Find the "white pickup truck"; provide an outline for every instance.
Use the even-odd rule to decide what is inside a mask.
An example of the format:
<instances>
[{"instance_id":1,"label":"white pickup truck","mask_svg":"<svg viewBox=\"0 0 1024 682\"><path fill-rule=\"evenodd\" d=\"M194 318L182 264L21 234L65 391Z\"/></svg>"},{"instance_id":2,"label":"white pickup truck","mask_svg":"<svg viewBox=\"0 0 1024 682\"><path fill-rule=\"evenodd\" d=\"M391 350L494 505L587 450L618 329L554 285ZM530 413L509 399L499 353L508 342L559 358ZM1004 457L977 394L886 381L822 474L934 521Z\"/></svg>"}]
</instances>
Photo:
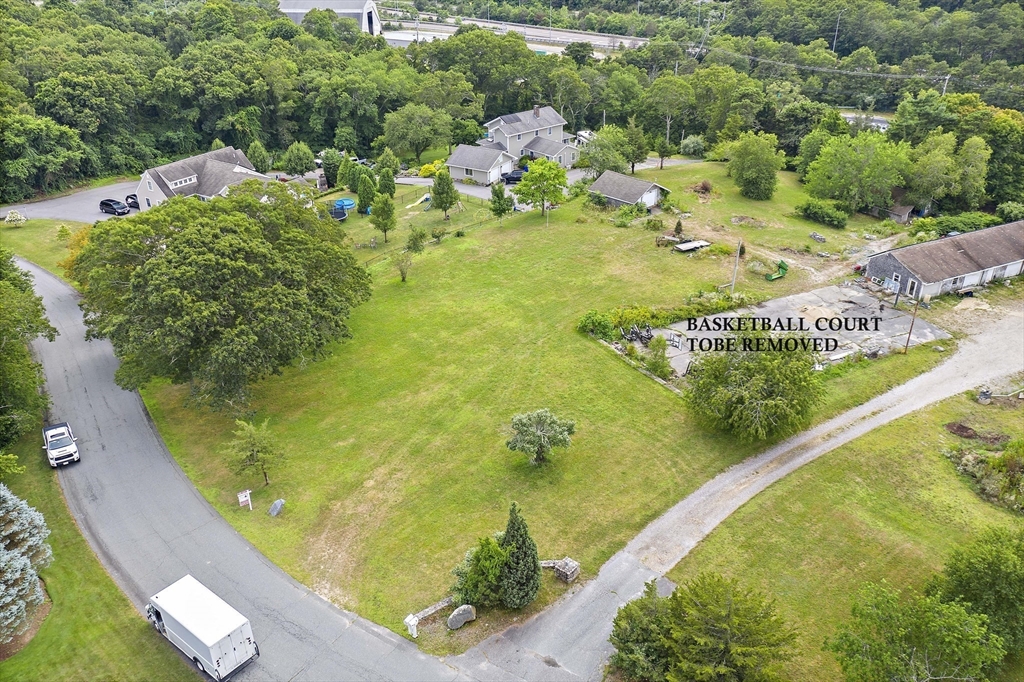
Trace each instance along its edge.
<instances>
[{"instance_id":1,"label":"white pickup truck","mask_svg":"<svg viewBox=\"0 0 1024 682\"><path fill-rule=\"evenodd\" d=\"M76 443L77 439L68 423L64 422L45 426L42 430L44 442L43 448L46 452L47 459L51 467L55 468L59 465L66 465L80 460L80 455Z\"/></svg>"}]
</instances>

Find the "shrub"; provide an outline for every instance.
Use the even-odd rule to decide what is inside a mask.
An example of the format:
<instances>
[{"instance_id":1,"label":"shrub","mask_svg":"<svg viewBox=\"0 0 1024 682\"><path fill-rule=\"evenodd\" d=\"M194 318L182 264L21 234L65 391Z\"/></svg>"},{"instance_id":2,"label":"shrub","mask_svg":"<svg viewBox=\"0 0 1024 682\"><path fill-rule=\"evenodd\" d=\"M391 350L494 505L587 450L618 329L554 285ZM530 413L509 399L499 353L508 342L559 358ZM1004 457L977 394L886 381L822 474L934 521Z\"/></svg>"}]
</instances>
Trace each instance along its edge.
<instances>
[{"instance_id":1,"label":"shrub","mask_svg":"<svg viewBox=\"0 0 1024 682\"><path fill-rule=\"evenodd\" d=\"M663 380L671 379L672 369L666 354L667 348L667 342L665 338L661 336L655 336L649 343L647 352L644 359L644 366L650 373Z\"/></svg>"},{"instance_id":2,"label":"shrub","mask_svg":"<svg viewBox=\"0 0 1024 682\"><path fill-rule=\"evenodd\" d=\"M431 232L431 237L434 239L435 243L439 244L447 233L448 229L442 226L433 228Z\"/></svg>"},{"instance_id":3,"label":"shrub","mask_svg":"<svg viewBox=\"0 0 1024 682\"><path fill-rule=\"evenodd\" d=\"M934 230L941 236L954 231L961 233L974 231L1002 223L1000 218L991 214L980 212L966 212L957 215L943 216L934 219L928 218L915 221L919 223L926 220L934 220Z\"/></svg>"},{"instance_id":4,"label":"shrub","mask_svg":"<svg viewBox=\"0 0 1024 682\"><path fill-rule=\"evenodd\" d=\"M665 230L665 224L661 219L657 218L648 218L643 225L645 229L650 231L661 232Z\"/></svg>"},{"instance_id":5,"label":"shrub","mask_svg":"<svg viewBox=\"0 0 1024 682\"><path fill-rule=\"evenodd\" d=\"M435 162L422 165L418 172L418 177L434 177L439 170L445 168L444 161L440 160L435 161Z\"/></svg>"},{"instance_id":6,"label":"shrub","mask_svg":"<svg viewBox=\"0 0 1024 682\"><path fill-rule=\"evenodd\" d=\"M577 326L577 330L582 333L587 333L610 342L615 339L615 329L610 315L593 310L589 310L581 319Z\"/></svg>"},{"instance_id":7,"label":"shrub","mask_svg":"<svg viewBox=\"0 0 1024 682\"><path fill-rule=\"evenodd\" d=\"M421 228L412 228L406 246L407 250L413 253L421 253L424 249L428 236L425 230Z\"/></svg>"},{"instance_id":8,"label":"shrub","mask_svg":"<svg viewBox=\"0 0 1024 682\"><path fill-rule=\"evenodd\" d=\"M715 243L701 250L699 253L703 253L709 256L731 256L734 252L734 247L728 244L722 243Z\"/></svg>"},{"instance_id":9,"label":"shrub","mask_svg":"<svg viewBox=\"0 0 1024 682\"><path fill-rule=\"evenodd\" d=\"M593 180L588 178L582 178L570 184L568 191L568 199L572 200L582 196L587 196L589 193L589 186L592 184Z\"/></svg>"},{"instance_id":10,"label":"shrub","mask_svg":"<svg viewBox=\"0 0 1024 682\"><path fill-rule=\"evenodd\" d=\"M400 254L395 261L395 266L399 273L402 282L406 282L408 273L411 267L412 261L412 256L408 253Z\"/></svg>"},{"instance_id":11,"label":"shrub","mask_svg":"<svg viewBox=\"0 0 1024 682\"><path fill-rule=\"evenodd\" d=\"M658 596L655 581L650 581L646 585L642 596L621 606L613 621L613 629L609 640L615 649L610 659L610 665L619 671L627 680L646 680L652 682L664 682L671 662L671 651L666 642L670 636L668 600Z\"/></svg>"},{"instance_id":12,"label":"shrub","mask_svg":"<svg viewBox=\"0 0 1024 682\"><path fill-rule=\"evenodd\" d=\"M680 148L680 153L686 156L695 157L703 157L706 147L705 141L702 135L690 135L681 141Z\"/></svg>"},{"instance_id":13,"label":"shrub","mask_svg":"<svg viewBox=\"0 0 1024 682\"><path fill-rule=\"evenodd\" d=\"M804 203L796 207L797 211L806 218L825 225L835 228L846 228L848 214L836 208L831 202L810 198Z\"/></svg>"},{"instance_id":14,"label":"shrub","mask_svg":"<svg viewBox=\"0 0 1024 682\"><path fill-rule=\"evenodd\" d=\"M454 231L454 237L459 238L464 237L465 235L465 231L461 229Z\"/></svg>"},{"instance_id":15,"label":"shrub","mask_svg":"<svg viewBox=\"0 0 1024 682\"><path fill-rule=\"evenodd\" d=\"M67 225L61 224L58 228L56 235L57 240L63 243L68 243L71 237L71 232Z\"/></svg>"},{"instance_id":16,"label":"shrub","mask_svg":"<svg viewBox=\"0 0 1024 682\"><path fill-rule=\"evenodd\" d=\"M673 231L676 236L682 235L683 228L681 220L677 220Z\"/></svg>"},{"instance_id":17,"label":"shrub","mask_svg":"<svg viewBox=\"0 0 1024 682\"><path fill-rule=\"evenodd\" d=\"M488 607L498 606L501 602L501 575L510 554L509 548L502 548L494 537L484 537L479 539L477 546L467 551L464 559L452 572L456 577L456 581L451 590L457 605L470 604L475 606Z\"/></svg>"},{"instance_id":18,"label":"shrub","mask_svg":"<svg viewBox=\"0 0 1024 682\"><path fill-rule=\"evenodd\" d=\"M509 553L501 571L501 597L503 605L511 609L520 609L530 604L536 597L540 587L541 571L536 544L530 535L527 525L521 514L517 502L512 502L510 508L506 529L499 542L500 547Z\"/></svg>"},{"instance_id":19,"label":"shrub","mask_svg":"<svg viewBox=\"0 0 1024 682\"><path fill-rule=\"evenodd\" d=\"M607 198L602 194L595 192L588 192L587 198L585 201L585 205L590 205L599 208L607 208Z\"/></svg>"},{"instance_id":20,"label":"shrub","mask_svg":"<svg viewBox=\"0 0 1024 682\"><path fill-rule=\"evenodd\" d=\"M996 213L1004 222L1011 222L1020 220L1024 220L1024 202L1016 202L1012 201L1002 203L997 206Z\"/></svg>"},{"instance_id":21,"label":"shrub","mask_svg":"<svg viewBox=\"0 0 1024 682\"><path fill-rule=\"evenodd\" d=\"M10 210L7 214L4 221L7 226L20 227L26 222L27 218L15 210Z\"/></svg>"}]
</instances>

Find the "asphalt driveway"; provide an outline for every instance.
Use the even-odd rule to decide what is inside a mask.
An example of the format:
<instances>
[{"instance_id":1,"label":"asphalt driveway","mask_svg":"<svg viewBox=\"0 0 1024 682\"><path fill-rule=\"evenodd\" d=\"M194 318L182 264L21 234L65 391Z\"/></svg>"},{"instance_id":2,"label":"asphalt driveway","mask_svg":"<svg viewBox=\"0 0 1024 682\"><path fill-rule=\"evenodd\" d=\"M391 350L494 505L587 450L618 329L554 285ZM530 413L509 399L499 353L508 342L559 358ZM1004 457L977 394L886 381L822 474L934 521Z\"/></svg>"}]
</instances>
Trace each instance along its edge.
<instances>
[{"instance_id":1,"label":"asphalt driveway","mask_svg":"<svg viewBox=\"0 0 1024 682\"><path fill-rule=\"evenodd\" d=\"M64 196L33 202L0 207L0 214L5 215L11 210L15 210L27 218L43 218L91 223L100 220L104 220L113 216L99 211L99 202L104 199L116 199L122 202L128 194L135 193L139 183L135 180L82 191ZM133 209L131 214L138 212Z\"/></svg>"}]
</instances>

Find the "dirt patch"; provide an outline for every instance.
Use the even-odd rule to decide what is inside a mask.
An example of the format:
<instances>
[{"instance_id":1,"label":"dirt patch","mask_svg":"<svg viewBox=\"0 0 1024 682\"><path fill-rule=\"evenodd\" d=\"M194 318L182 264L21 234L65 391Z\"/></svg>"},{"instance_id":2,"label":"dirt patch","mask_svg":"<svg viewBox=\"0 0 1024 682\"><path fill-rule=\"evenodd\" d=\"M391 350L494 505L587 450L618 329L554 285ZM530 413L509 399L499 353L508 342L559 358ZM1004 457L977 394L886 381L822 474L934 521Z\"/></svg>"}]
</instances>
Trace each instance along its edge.
<instances>
[{"instance_id":1,"label":"dirt patch","mask_svg":"<svg viewBox=\"0 0 1024 682\"><path fill-rule=\"evenodd\" d=\"M0 661L3 661L14 656L32 640L40 628L43 622L52 608L52 603L45 589L45 584L43 584L44 598L44 602L36 608L34 610L30 618L28 629L22 634L14 638L12 641L5 644L0 644Z\"/></svg>"},{"instance_id":2,"label":"dirt patch","mask_svg":"<svg viewBox=\"0 0 1024 682\"><path fill-rule=\"evenodd\" d=\"M955 435L964 439L979 440L990 445L1000 445L1010 440L1010 436L1003 434L980 434L970 427L958 422L952 422L945 425L946 430Z\"/></svg>"},{"instance_id":3,"label":"dirt patch","mask_svg":"<svg viewBox=\"0 0 1024 682\"><path fill-rule=\"evenodd\" d=\"M744 216L733 216L730 222L734 225L748 225L760 228L765 227L766 223L764 221L753 218L749 216Z\"/></svg>"}]
</instances>

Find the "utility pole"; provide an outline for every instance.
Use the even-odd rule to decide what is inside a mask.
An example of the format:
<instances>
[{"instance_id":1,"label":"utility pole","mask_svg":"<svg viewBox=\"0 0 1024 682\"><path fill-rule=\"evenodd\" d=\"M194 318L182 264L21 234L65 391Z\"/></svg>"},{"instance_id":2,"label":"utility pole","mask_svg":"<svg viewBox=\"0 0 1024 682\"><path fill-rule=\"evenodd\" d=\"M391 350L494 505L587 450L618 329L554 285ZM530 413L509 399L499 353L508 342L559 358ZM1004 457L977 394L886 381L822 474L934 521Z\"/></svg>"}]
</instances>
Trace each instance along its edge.
<instances>
[{"instance_id":1,"label":"utility pole","mask_svg":"<svg viewBox=\"0 0 1024 682\"><path fill-rule=\"evenodd\" d=\"M915 304L914 312L908 333L908 337L906 342L904 351L904 355L907 354L914 324L916 320L916 316L918 311L919 302L918 300Z\"/></svg>"},{"instance_id":2,"label":"utility pole","mask_svg":"<svg viewBox=\"0 0 1024 682\"><path fill-rule=\"evenodd\" d=\"M845 12L846 8L843 8L838 14L832 49L834 53L836 53L836 49L840 20L843 12ZM838 53L837 55L837 62L838 60Z\"/></svg>"}]
</instances>

